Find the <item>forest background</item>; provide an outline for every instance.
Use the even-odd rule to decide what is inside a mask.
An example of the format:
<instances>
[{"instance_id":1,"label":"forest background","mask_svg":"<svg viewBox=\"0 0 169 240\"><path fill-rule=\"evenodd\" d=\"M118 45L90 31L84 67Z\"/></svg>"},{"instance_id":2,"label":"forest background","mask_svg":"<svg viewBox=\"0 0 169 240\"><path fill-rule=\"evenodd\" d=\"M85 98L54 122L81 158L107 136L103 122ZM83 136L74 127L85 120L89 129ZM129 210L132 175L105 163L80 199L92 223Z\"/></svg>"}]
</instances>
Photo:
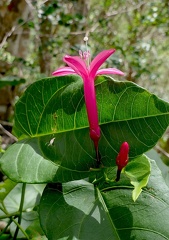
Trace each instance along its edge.
<instances>
[{"instance_id":1,"label":"forest background","mask_svg":"<svg viewBox=\"0 0 169 240\"><path fill-rule=\"evenodd\" d=\"M116 54L107 62L108 66L116 67L125 72L125 79L135 82L145 87L148 87L150 91L157 93L160 97L167 99L169 66L169 50L168 46L169 42L169 4L167 0L162 1L158 0L154 1L124 0L116 1L104 0L92 0L88 1L82 0L67 1L55 0L44 1L18 0L1 0L0 5L0 71L1 77L6 76L10 77L15 76L26 80L26 84L36 80L43 76L50 76L51 72L62 65L62 57L66 54L78 54L78 49L83 49L84 45L83 39L86 34L89 38L89 48L93 56L104 49L116 48Z\"/></svg>"}]
</instances>

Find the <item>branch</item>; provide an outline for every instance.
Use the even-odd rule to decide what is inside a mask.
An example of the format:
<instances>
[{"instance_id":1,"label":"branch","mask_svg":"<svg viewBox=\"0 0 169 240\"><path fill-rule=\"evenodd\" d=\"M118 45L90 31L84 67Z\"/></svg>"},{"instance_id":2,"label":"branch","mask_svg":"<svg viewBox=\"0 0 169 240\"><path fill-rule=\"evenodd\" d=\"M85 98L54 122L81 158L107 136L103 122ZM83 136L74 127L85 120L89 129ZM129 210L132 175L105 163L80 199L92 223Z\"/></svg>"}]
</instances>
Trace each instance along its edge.
<instances>
[{"instance_id":1,"label":"branch","mask_svg":"<svg viewBox=\"0 0 169 240\"><path fill-rule=\"evenodd\" d=\"M128 12L131 12L140 8L144 5L148 3L147 2L143 2L137 5L133 8L128 9L126 8L120 11L116 11L110 14L107 14L107 17L106 15L105 19L110 17L114 16Z\"/></svg>"},{"instance_id":2,"label":"branch","mask_svg":"<svg viewBox=\"0 0 169 240\"><path fill-rule=\"evenodd\" d=\"M158 152L162 153L165 157L169 158L169 153L168 153L163 149L159 146L157 145L156 144L155 148Z\"/></svg>"},{"instance_id":3,"label":"branch","mask_svg":"<svg viewBox=\"0 0 169 240\"><path fill-rule=\"evenodd\" d=\"M8 38L12 35L16 28L16 26L12 26L11 30L5 34L5 35L1 43L0 44L0 48L2 48L6 42Z\"/></svg>"},{"instance_id":4,"label":"branch","mask_svg":"<svg viewBox=\"0 0 169 240\"><path fill-rule=\"evenodd\" d=\"M14 125L11 123L6 121L0 120L0 124L7 126L13 127L12 126Z\"/></svg>"},{"instance_id":5,"label":"branch","mask_svg":"<svg viewBox=\"0 0 169 240\"><path fill-rule=\"evenodd\" d=\"M0 124L0 128L4 133L15 141L19 140L18 139L8 131Z\"/></svg>"}]
</instances>

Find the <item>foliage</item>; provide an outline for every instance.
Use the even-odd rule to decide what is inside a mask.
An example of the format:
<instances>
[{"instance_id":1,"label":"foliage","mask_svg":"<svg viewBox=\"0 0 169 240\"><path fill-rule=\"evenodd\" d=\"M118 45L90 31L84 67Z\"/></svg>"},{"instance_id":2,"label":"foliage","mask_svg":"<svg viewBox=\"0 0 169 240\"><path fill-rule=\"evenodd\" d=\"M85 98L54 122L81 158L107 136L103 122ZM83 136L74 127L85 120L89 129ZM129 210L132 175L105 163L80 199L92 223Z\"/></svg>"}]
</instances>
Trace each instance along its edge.
<instances>
[{"instance_id":1,"label":"foliage","mask_svg":"<svg viewBox=\"0 0 169 240\"><path fill-rule=\"evenodd\" d=\"M143 154L152 148L163 134L169 123L169 104L135 84L127 81L117 81L109 77L103 76L96 79L95 83L100 125L102 136L99 143L99 149L101 157L101 165L97 166L93 145L88 132L88 124L85 106L82 78L72 75L66 76L47 78L37 81L28 87L15 106L15 123L13 131L20 140L11 146L0 159L2 171L11 179L5 182L1 189L5 189L1 202L1 218L5 218L10 226L10 232L12 236L24 237L28 239L35 239L45 234L48 239L96 239L120 239L133 238L142 239L142 235L146 239L169 239L167 222L168 214L168 188L157 167L154 162ZM129 164L123 169L119 183L115 181L117 172L115 160L118 154L121 144L124 140L130 144ZM18 196L17 207L11 206L12 202L8 203L8 199L16 198L17 192L23 192ZM48 183L44 191L39 183ZM34 190L34 186L27 183L36 183L38 192ZM14 224L10 225L12 221L18 226L15 231ZM39 216L43 231L39 226ZM29 200L31 196L35 200ZM157 215L161 217L159 222ZM18 223L14 220L18 217ZM18 183L23 181L23 185Z\"/></svg>"},{"instance_id":2,"label":"foliage","mask_svg":"<svg viewBox=\"0 0 169 240\"><path fill-rule=\"evenodd\" d=\"M4 77L0 79L0 88L6 86L14 86L18 85L22 83L25 83L25 79L22 79L21 77L21 79L17 77L13 76L7 76L9 77Z\"/></svg>"}]
</instances>

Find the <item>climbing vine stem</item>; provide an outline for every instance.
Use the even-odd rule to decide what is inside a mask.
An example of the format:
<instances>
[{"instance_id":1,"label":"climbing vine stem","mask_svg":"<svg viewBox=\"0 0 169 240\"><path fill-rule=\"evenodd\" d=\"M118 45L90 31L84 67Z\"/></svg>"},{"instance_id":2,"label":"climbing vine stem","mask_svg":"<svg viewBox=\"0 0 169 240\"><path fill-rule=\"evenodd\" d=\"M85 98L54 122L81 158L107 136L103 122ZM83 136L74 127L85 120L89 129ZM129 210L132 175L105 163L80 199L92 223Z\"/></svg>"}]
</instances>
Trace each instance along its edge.
<instances>
[{"instance_id":1,"label":"climbing vine stem","mask_svg":"<svg viewBox=\"0 0 169 240\"><path fill-rule=\"evenodd\" d=\"M16 240L17 238L17 237L19 230L21 230L23 234L24 234L27 239L29 239L28 235L26 233L21 226L22 215L24 203L25 193L26 187L26 183L23 183L22 187L21 198L19 209L18 223L13 217L13 223L14 221L17 226L16 230L15 231L14 238L12 239Z\"/></svg>"}]
</instances>

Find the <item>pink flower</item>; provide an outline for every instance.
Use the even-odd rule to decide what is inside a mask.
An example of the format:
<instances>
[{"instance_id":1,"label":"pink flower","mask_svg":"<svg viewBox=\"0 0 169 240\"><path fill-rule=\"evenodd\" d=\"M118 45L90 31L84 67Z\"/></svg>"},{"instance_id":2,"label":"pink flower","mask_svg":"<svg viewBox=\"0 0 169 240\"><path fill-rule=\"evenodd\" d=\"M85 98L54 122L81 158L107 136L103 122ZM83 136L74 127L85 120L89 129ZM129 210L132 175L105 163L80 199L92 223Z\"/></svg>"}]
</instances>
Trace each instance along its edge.
<instances>
[{"instance_id":1,"label":"pink flower","mask_svg":"<svg viewBox=\"0 0 169 240\"><path fill-rule=\"evenodd\" d=\"M67 67L60 68L52 73L52 75L56 76L60 76L72 74L76 74L82 77L84 85L84 94L86 107L88 118L90 130L90 137L93 141L95 147L97 160L99 159L98 144L100 137L100 129L99 125L97 108L94 81L96 77L96 76L100 75L111 74L124 75L124 73L117 69L113 68L99 69L101 65L105 62L107 58L115 52L115 49L111 49L109 50L105 50L99 53L93 60L89 66L87 66L86 62L90 55L90 54L91 53L87 52L82 53L80 50L80 56L82 57L76 56L72 56L66 55L63 59L63 61L69 66Z\"/></svg>"},{"instance_id":2,"label":"pink flower","mask_svg":"<svg viewBox=\"0 0 169 240\"><path fill-rule=\"evenodd\" d=\"M119 153L116 159L116 164L118 167L116 181L119 181L120 179L120 174L122 169L127 165L128 161L129 145L127 142L123 142L125 143L121 143L123 144L121 145Z\"/></svg>"}]
</instances>

